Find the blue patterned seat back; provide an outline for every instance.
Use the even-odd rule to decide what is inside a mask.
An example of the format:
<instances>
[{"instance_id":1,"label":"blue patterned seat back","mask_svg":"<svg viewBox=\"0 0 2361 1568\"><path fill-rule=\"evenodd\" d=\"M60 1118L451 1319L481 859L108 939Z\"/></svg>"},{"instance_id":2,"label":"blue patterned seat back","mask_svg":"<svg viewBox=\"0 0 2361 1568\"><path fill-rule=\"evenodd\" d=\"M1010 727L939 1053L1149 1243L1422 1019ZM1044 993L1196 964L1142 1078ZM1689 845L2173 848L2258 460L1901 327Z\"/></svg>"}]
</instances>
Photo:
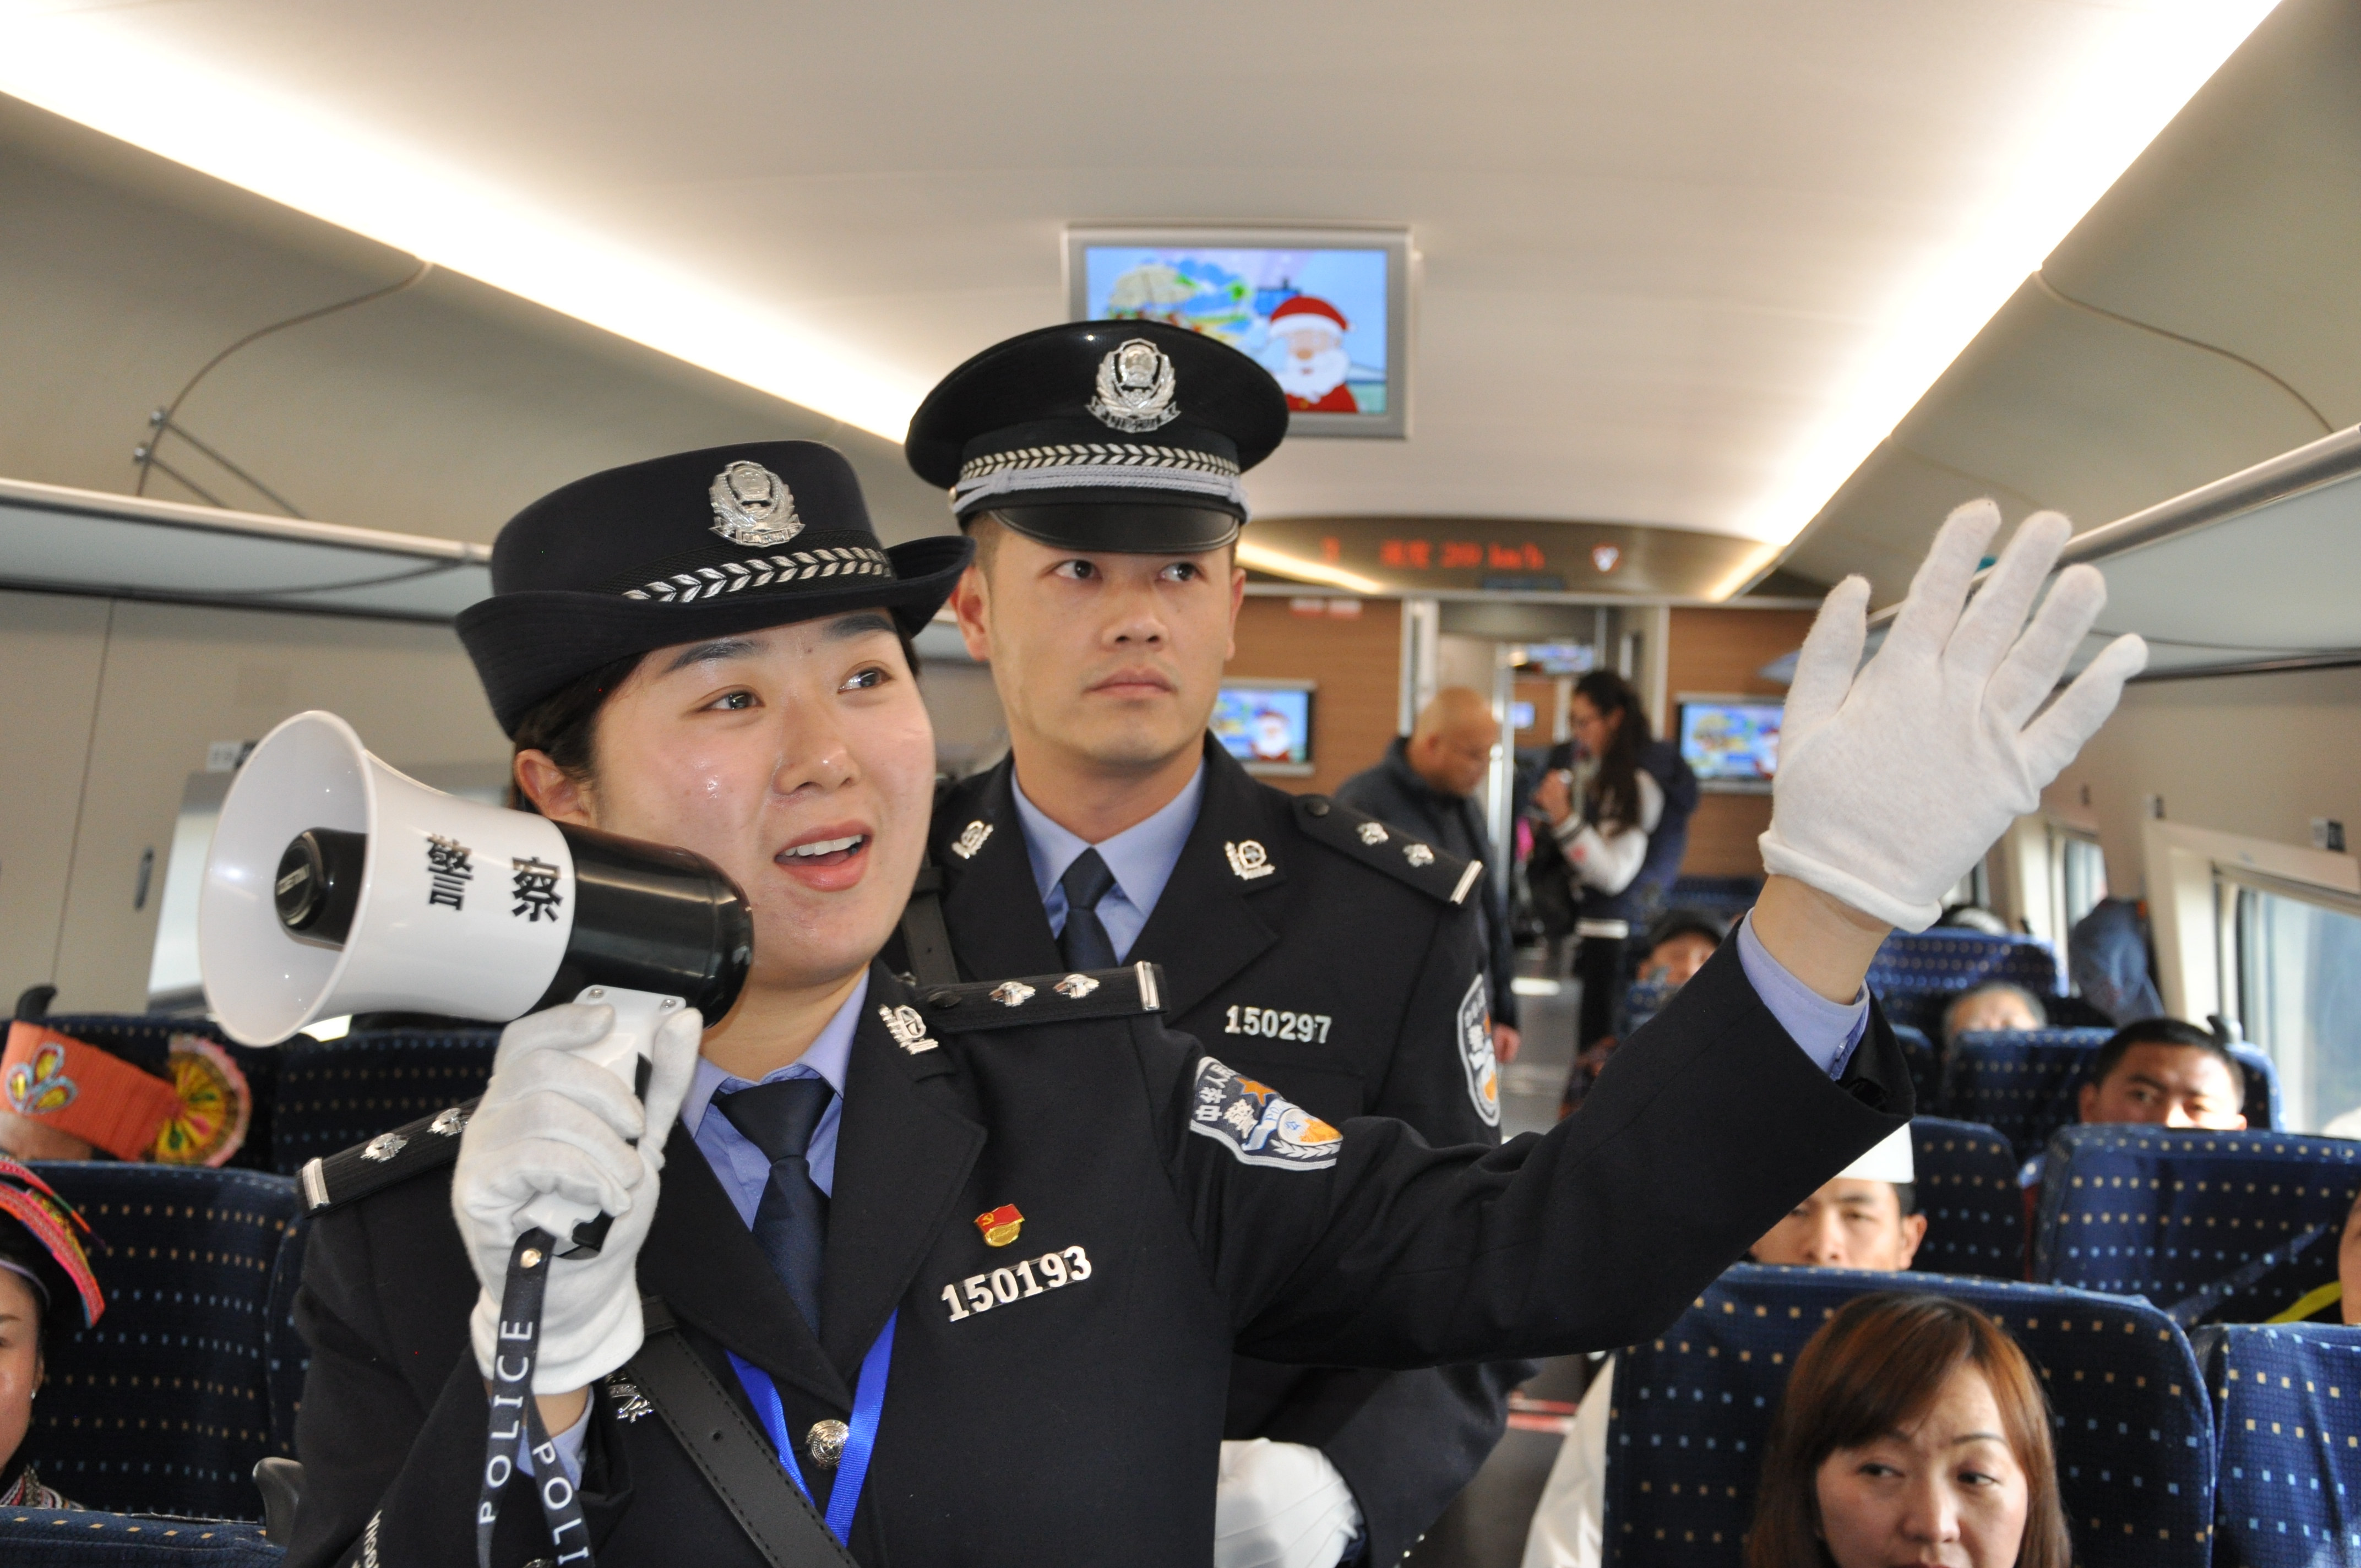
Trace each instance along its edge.
<instances>
[{"instance_id":1,"label":"blue patterned seat back","mask_svg":"<svg viewBox=\"0 0 2361 1568\"><path fill-rule=\"evenodd\" d=\"M1921 1113L1931 1113L1938 1110L1939 1071L1938 1056L1931 1039L1922 1029L1888 1020L1905 1058L1912 1084L1916 1109Z\"/></svg>"},{"instance_id":2,"label":"blue patterned seat back","mask_svg":"<svg viewBox=\"0 0 2361 1568\"><path fill-rule=\"evenodd\" d=\"M1929 1226L1913 1265L1917 1271L2019 1280L2024 1275L2026 1231L2017 1162L2009 1143L1988 1125L1921 1115L1912 1120L1916 1201Z\"/></svg>"},{"instance_id":3,"label":"blue patterned seat back","mask_svg":"<svg viewBox=\"0 0 2361 1568\"><path fill-rule=\"evenodd\" d=\"M82 1212L98 1238L91 1257L107 1303L98 1324L61 1339L26 1442L44 1481L89 1508L219 1519L258 1519L261 1502L250 1478L254 1464L270 1452L270 1414L264 1348L271 1272L283 1234L300 1209L294 1182L259 1172L102 1162L47 1162L34 1168Z\"/></svg>"},{"instance_id":4,"label":"blue patterned seat back","mask_svg":"<svg viewBox=\"0 0 2361 1568\"><path fill-rule=\"evenodd\" d=\"M2361 1143L2272 1132L2176 1132L2147 1126L2081 1125L2061 1129L2049 1144L2036 1221L2034 1277L2112 1293L2143 1295L2186 1323L2262 1321L2337 1276L2337 1254L2345 1220L2361 1186Z\"/></svg>"},{"instance_id":5,"label":"blue patterned seat back","mask_svg":"<svg viewBox=\"0 0 2361 1568\"><path fill-rule=\"evenodd\" d=\"M1872 961L1865 981L1877 995L1892 1021L1911 1025L1939 1038L1942 1011L1958 993L1987 981L2007 981L2047 1000L2059 992L2056 957L2048 945L2030 936L1997 936L1949 927L1916 934L1896 933L1886 940Z\"/></svg>"},{"instance_id":6,"label":"blue patterned seat back","mask_svg":"<svg viewBox=\"0 0 2361 1568\"><path fill-rule=\"evenodd\" d=\"M2044 1146L2052 1132L2076 1121L2078 1091L2094 1052L2113 1034L2109 1029L2052 1029L1969 1033L1955 1041L1945 1064L1938 1102L1946 1114L1993 1127L2027 1156Z\"/></svg>"},{"instance_id":7,"label":"blue patterned seat back","mask_svg":"<svg viewBox=\"0 0 2361 1568\"><path fill-rule=\"evenodd\" d=\"M1998 1320L2036 1365L2051 1402L2062 1499L2081 1568L2206 1568L2213 1508L2214 1431L2197 1364L2180 1329L2144 1303L1993 1279L1740 1266L1728 1270L1661 1338L1620 1353L1610 1409L1604 1530L1607 1563L1636 1568L1740 1568L1773 1411L1804 1343L1850 1299L1891 1288L1938 1291L1975 1306Z\"/></svg>"},{"instance_id":8,"label":"blue patterned seat back","mask_svg":"<svg viewBox=\"0 0 2361 1568\"><path fill-rule=\"evenodd\" d=\"M285 1047L280 1069L278 1121L274 1141L275 1168L291 1176L312 1158L328 1156L481 1093L489 1080L500 1029L488 1027L441 1032L399 1030L357 1033L325 1043L305 1042Z\"/></svg>"},{"instance_id":9,"label":"blue patterned seat back","mask_svg":"<svg viewBox=\"0 0 2361 1568\"><path fill-rule=\"evenodd\" d=\"M1663 900L1663 907L1695 909L1713 914L1733 927L1759 899L1763 881L1756 877L1727 877L1679 876Z\"/></svg>"},{"instance_id":10,"label":"blue patterned seat back","mask_svg":"<svg viewBox=\"0 0 2361 1568\"><path fill-rule=\"evenodd\" d=\"M2214 1332L2202 1354L2217 1413L2219 1464L2216 1497L2216 1532L2223 1562L2246 1568L2306 1568L2361 1563L2361 1326L2298 1324L2280 1327L2229 1325Z\"/></svg>"},{"instance_id":11,"label":"blue patterned seat back","mask_svg":"<svg viewBox=\"0 0 2361 1568\"><path fill-rule=\"evenodd\" d=\"M2285 1126L2279 1080L2274 1061L2257 1047L2243 1041L2230 1045L2231 1055L2238 1061L2246 1078L2243 1108L2250 1130L2274 1130Z\"/></svg>"},{"instance_id":12,"label":"blue patterned seat back","mask_svg":"<svg viewBox=\"0 0 2361 1568\"><path fill-rule=\"evenodd\" d=\"M249 1124L243 1146L225 1163L240 1168L271 1170L276 1080L280 1053L274 1047L249 1047L229 1041L215 1025L203 1018L163 1014L53 1014L41 1020L44 1025L128 1060L150 1071L162 1070L174 1036L192 1036L222 1047L247 1079L251 1095Z\"/></svg>"},{"instance_id":13,"label":"blue patterned seat back","mask_svg":"<svg viewBox=\"0 0 2361 1568\"><path fill-rule=\"evenodd\" d=\"M309 1362L309 1347L295 1328L292 1315L295 1297L301 1283L309 1223L309 1214L301 1214L287 1226L275 1256L269 1286L264 1329L265 1370L269 1391L270 1453L293 1458L295 1422Z\"/></svg>"},{"instance_id":14,"label":"blue patterned seat back","mask_svg":"<svg viewBox=\"0 0 2361 1568\"><path fill-rule=\"evenodd\" d=\"M1627 989L1626 999L1625 1038L1654 1016L1668 1002L1678 987L1663 980L1640 980L1632 981Z\"/></svg>"},{"instance_id":15,"label":"blue patterned seat back","mask_svg":"<svg viewBox=\"0 0 2361 1568\"><path fill-rule=\"evenodd\" d=\"M0 1510L0 1561L12 1568L278 1568L284 1556L283 1548L266 1540L260 1525L94 1512L18 1508Z\"/></svg>"}]
</instances>

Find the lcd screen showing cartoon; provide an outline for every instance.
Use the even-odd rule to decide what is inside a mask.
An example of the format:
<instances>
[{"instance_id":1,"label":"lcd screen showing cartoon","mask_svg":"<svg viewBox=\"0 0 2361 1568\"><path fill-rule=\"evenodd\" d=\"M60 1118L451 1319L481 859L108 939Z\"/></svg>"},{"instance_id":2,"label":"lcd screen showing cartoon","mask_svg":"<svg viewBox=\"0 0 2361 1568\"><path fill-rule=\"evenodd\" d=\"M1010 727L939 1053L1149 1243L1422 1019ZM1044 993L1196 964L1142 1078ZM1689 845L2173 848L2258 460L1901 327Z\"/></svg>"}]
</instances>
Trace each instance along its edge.
<instances>
[{"instance_id":1,"label":"lcd screen showing cartoon","mask_svg":"<svg viewBox=\"0 0 2361 1568\"><path fill-rule=\"evenodd\" d=\"M1252 773L1305 776L1313 772L1311 709L1313 692L1309 684L1224 684L1209 726L1218 741Z\"/></svg>"},{"instance_id":2,"label":"lcd screen showing cartoon","mask_svg":"<svg viewBox=\"0 0 2361 1568\"><path fill-rule=\"evenodd\" d=\"M1776 701L1683 697L1677 709L1680 753L1702 784L1709 788L1768 790L1776 771L1783 706Z\"/></svg>"},{"instance_id":3,"label":"lcd screen showing cartoon","mask_svg":"<svg viewBox=\"0 0 2361 1568\"><path fill-rule=\"evenodd\" d=\"M1074 231L1069 235L1069 302L1076 320L1156 320L1215 337L1250 356L1270 371L1288 399L1291 434L1397 436L1407 433L1402 331L1408 249L1400 233L1181 234L1155 231Z\"/></svg>"}]
</instances>

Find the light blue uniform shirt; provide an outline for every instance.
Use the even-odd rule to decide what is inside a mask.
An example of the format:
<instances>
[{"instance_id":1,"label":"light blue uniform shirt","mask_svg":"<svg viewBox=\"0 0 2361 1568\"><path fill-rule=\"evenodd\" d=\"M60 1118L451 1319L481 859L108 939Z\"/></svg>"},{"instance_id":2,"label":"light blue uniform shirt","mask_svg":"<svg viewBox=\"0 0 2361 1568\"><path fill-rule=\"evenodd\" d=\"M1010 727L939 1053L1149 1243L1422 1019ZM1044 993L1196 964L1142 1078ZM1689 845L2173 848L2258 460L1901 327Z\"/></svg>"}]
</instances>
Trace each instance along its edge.
<instances>
[{"instance_id":1,"label":"light blue uniform shirt","mask_svg":"<svg viewBox=\"0 0 2361 1568\"><path fill-rule=\"evenodd\" d=\"M1094 846L1049 819L1026 796L1021 781L1013 779L1013 793L1035 880L1053 934L1062 934L1068 904L1060 880L1084 849L1096 848L1115 880L1115 885L1100 902L1096 910L1119 961L1125 959L1148 920L1173 872L1197 817L1203 792L1202 761L1173 800L1149 817Z\"/></svg>"},{"instance_id":2,"label":"light blue uniform shirt","mask_svg":"<svg viewBox=\"0 0 2361 1568\"><path fill-rule=\"evenodd\" d=\"M1866 1029L1869 1010L1866 989L1850 1003L1832 1003L1803 983L1768 953L1752 929L1751 910L1741 925L1737 938L1740 960L1747 979L1772 1014L1814 1061L1833 1079L1840 1076Z\"/></svg>"}]
</instances>

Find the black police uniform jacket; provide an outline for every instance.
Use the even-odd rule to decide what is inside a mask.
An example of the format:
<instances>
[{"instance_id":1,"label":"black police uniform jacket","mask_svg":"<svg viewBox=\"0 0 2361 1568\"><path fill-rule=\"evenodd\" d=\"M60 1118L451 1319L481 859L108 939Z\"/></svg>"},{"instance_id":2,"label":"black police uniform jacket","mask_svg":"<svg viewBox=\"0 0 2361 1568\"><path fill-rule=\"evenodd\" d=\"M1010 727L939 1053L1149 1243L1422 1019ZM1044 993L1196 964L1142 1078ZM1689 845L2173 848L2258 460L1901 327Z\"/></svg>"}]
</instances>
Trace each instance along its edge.
<instances>
[{"instance_id":1,"label":"black police uniform jacket","mask_svg":"<svg viewBox=\"0 0 2361 1568\"><path fill-rule=\"evenodd\" d=\"M1840 1083L1816 1069L1762 1003L1727 948L1617 1055L1582 1113L1542 1136L1433 1150L1400 1122L1360 1118L1334 1136L1123 996L1126 971L1107 971L1090 1018L1043 976L1031 997L1005 1007L982 985L913 992L878 964L849 1058L816 1341L684 1129L670 1135L658 1211L637 1261L640 1288L661 1296L734 1398L724 1346L773 1374L793 1433L848 1414L860 1359L891 1310L900 1311L882 1424L849 1544L866 1568L1114 1563L1204 1568L1212 1536L1219 1435L1233 1349L1278 1361L1404 1367L1620 1345L1660 1331L1779 1216L1909 1115L1907 1069L1879 1015ZM314 1215L296 1320L313 1352L296 1436L305 1479L290 1563L461 1564L474 1559L473 1519L489 1407L467 1337L478 1286L451 1215L448 1160ZM609 1380L592 1400L581 1492L600 1563L759 1568L761 1559L671 1435ZM494 1561L511 1568L551 1551L530 1492L514 1485L501 1515ZM989 1245L974 1218L1013 1203L1024 1218L1014 1241ZM886 1011L917 1006L930 1034L898 1045Z\"/></svg>"},{"instance_id":2,"label":"black police uniform jacket","mask_svg":"<svg viewBox=\"0 0 2361 1568\"><path fill-rule=\"evenodd\" d=\"M1334 1125L1362 1114L1400 1118L1436 1146L1498 1140L1499 1095L1488 1036L1481 870L1427 841L1321 795L1292 795L1259 782L1208 737L1200 814L1152 915L1126 958L1158 963L1165 974L1167 1022ZM1234 1366L1224 1437L1300 1442L1323 1451L1361 1506L1370 1563L1395 1563L1471 1480L1504 1431L1508 1392L1532 1371L1520 1362L1403 1373L1285 1366L1242 1356ZM1060 962L1013 799L1013 764L1007 761L938 799L931 854L943 877L942 908L953 951L966 979L1039 972Z\"/></svg>"}]
</instances>

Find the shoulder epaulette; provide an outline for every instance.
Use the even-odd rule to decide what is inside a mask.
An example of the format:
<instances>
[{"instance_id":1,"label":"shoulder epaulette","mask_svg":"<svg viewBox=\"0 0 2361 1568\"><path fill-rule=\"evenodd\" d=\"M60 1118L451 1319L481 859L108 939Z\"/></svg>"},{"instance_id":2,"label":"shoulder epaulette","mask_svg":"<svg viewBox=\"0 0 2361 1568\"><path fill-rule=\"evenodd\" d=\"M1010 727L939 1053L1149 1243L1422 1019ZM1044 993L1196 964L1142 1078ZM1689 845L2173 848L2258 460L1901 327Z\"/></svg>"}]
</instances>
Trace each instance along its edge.
<instances>
[{"instance_id":1,"label":"shoulder epaulette","mask_svg":"<svg viewBox=\"0 0 2361 1568\"><path fill-rule=\"evenodd\" d=\"M1119 968L989 981L917 987L913 992L930 1028L950 1033L1160 1013L1162 977L1159 965L1144 961Z\"/></svg>"},{"instance_id":2,"label":"shoulder epaulette","mask_svg":"<svg viewBox=\"0 0 2361 1568\"><path fill-rule=\"evenodd\" d=\"M1455 906L1466 902L1475 892L1483 870L1482 861L1465 861L1420 839L1322 795L1303 795L1294 797L1293 806L1298 825L1304 836Z\"/></svg>"},{"instance_id":3,"label":"shoulder epaulette","mask_svg":"<svg viewBox=\"0 0 2361 1568\"><path fill-rule=\"evenodd\" d=\"M300 1170L300 1185L307 1213L315 1213L357 1201L452 1161L458 1152L461 1134L479 1101L471 1099L330 1156L312 1158Z\"/></svg>"}]
</instances>

